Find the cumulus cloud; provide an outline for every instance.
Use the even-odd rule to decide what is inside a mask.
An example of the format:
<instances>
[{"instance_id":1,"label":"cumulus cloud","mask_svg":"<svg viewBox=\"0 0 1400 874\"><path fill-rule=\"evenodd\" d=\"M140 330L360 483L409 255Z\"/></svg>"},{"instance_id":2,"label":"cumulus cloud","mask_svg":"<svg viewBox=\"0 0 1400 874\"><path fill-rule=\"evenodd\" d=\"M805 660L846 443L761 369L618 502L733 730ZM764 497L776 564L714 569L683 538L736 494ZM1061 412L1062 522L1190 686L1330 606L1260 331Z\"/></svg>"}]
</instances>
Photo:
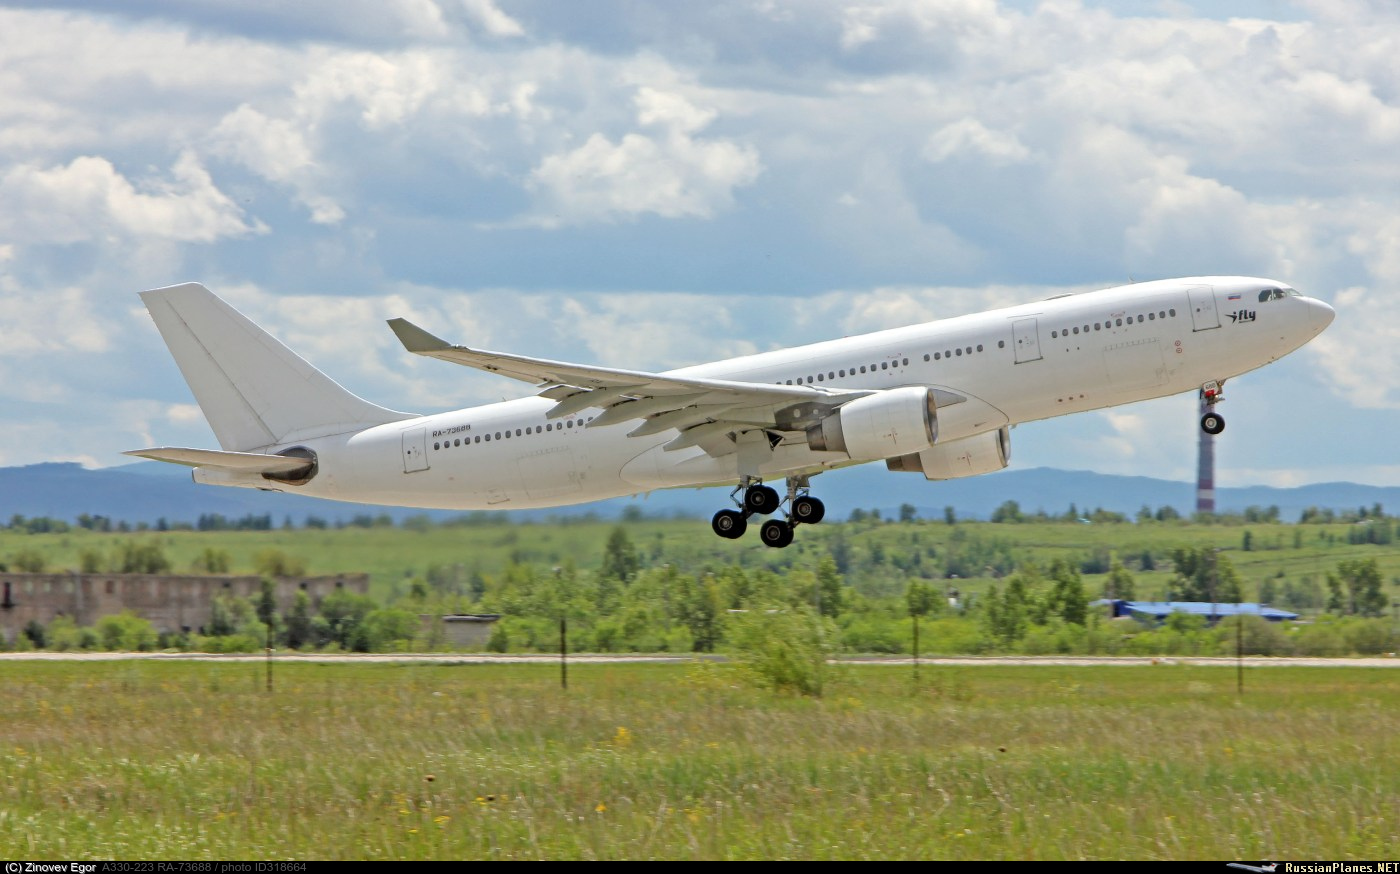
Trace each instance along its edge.
<instances>
[{"instance_id":1,"label":"cumulus cloud","mask_svg":"<svg viewBox=\"0 0 1400 874\"><path fill-rule=\"evenodd\" d=\"M89 13L90 5L0 11L0 289L0 319L44 325L43 302L92 308L63 348L13 327L3 338L51 378L52 397L80 397L82 370L127 375L160 351L98 340L124 319L112 290L199 277L238 295L318 363L375 400L489 399L511 391L498 380L403 356L379 320L404 313L473 343L659 368L889 326L1128 279L1194 273L1268 274L1343 304L1336 324L1310 348L1276 366L1294 386L1322 373L1310 402L1387 415L1399 406L1400 342L1384 326L1400 323L1400 164L1400 19L1386 2L1299 2L1285 20L1198 15L1189 9L1064 2L1009 4L983 0L732 2L723 9L605 0L590 5L444 0L160 3ZM1126 427L1089 415L1046 430L1051 464L1088 467L1129 445ZM148 421L170 425L171 381L139 389L153 395ZM1375 453L1345 434L1327 441L1350 458ZM326 303L301 289L332 289L351 304ZM1304 443L1325 426L1303 421L1296 442Z\"/></svg>"},{"instance_id":2,"label":"cumulus cloud","mask_svg":"<svg viewBox=\"0 0 1400 874\"><path fill-rule=\"evenodd\" d=\"M295 191L299 201L309 209L313 221L319 224L334 224L345 218L344 210L330 197L318 191L318 172L312 151L303 132L288 120L272 118L245 104L222 119L211 135L210 150L240 163L267 180L289 186Z\"/></svg>"},{"instance_id":3,"label":"cumulus cloud","mask_svg":"<svg viewBox=\"0 0 1400 874\"><path fill-rule=\"evenodd\" d=\"M969 155L983 158L994 164L1007 164L1023 162L1030 157L1030 151L1012 134L991 130L976 119L969 118L947 125L930 137L923 150L924 157L931 162L941 162L960 155Z\"/></svg>"},{"instance_id":4,"label":"cumulus cloud","mask_svg":"<svg viewBox=\"0 0 1400 874\"><path fill-rule=\"evenodd\" d=\"M219 190L193 151L180 154L167 178L154 177L135 184L103 157L81 156L60 167L17 166L0 176L0 202L7 204L0 216L0 225L7 236L29 242L68 243L95 240L111 233L201 243L265 232L263 225L248 221L229 197Z\"/></svg>"},{"instance_id":5,"label":"cumulus cloud","mask_svg":"<svg viewBox=\"0 0 1400 874\"><path fill-rule=\"evenodd\" d=\"M712 121L716 113L696 107L680 95L644 88L635 97L639 125L662 128L659 137L629 132L616 142L597 132L582 145L568 152L547 156L531 174L530 185L545 201L537 223L548 226L595 221L611 221L652 213L666 218L691 217L707 218L733 204L733 189L753 183L762 169L756 149L720 138L700 138L693 135Z\"/></svg>"}]
</instances>

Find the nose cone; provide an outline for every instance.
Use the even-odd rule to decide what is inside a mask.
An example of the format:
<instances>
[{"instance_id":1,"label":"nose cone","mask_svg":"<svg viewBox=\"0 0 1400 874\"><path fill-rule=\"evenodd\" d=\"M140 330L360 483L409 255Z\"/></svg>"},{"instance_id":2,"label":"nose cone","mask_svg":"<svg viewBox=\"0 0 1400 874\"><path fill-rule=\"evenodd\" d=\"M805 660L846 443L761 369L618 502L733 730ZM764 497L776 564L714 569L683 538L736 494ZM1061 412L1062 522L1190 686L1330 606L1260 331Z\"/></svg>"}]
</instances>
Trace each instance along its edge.
<instances>
[{"instance_id":1,"label":"nose cone","mask_svg":"<svg viewBox=\"0 0 1400 874\"><path fill-rule=\"evenodd\" d=\"M1319 334L1331 324L1335 317L1335 310L1325 302L1309 298L1307 302L1310 309L1310 319L1314 335Z\"/></svg>"}]
</instances>

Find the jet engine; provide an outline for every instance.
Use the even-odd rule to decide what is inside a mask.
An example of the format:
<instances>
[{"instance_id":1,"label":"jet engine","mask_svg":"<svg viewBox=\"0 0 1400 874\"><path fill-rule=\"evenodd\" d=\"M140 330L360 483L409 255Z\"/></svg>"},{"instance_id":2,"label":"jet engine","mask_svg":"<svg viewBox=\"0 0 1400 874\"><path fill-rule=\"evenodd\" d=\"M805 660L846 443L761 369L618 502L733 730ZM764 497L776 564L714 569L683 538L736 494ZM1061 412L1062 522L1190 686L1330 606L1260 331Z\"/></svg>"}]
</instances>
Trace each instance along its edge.
<instances>
[{"instance_id":1,"label":"jet engine","mask_svg":"<svg viewBox=\"0 0 1400 874\"><path fill-rule=\"evenodd\" d=\"M944 480L978 475L1003 469L1009 464L1010 452L1009 428L1004 427L930 448L919 452L886 459L889 471L922 473L928 480Z\"/></svg>"},{"instance_id":2,"label":"jet engine","mask_svg":"<svg viewBox=\"0 0 1400 874\"><path fill-rule=\"evenodd\" d=\"M845 452L852 459L873 460L919 452L933 445L938 433L935 397L932 390L922 387L902 387L879 392L846 403L806 431L808 444L815 451Z\"/></svg>"}]
</instances>

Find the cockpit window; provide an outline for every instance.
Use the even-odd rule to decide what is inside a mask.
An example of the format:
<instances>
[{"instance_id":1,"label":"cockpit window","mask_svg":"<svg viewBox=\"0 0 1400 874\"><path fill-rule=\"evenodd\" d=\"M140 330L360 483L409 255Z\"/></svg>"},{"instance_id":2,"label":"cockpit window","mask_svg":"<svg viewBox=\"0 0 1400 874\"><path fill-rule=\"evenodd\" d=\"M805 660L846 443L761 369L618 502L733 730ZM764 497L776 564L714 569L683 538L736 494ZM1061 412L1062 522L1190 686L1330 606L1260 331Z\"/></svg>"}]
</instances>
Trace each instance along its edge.
<instances>
[{"instance_id":1,"label":"cockpit window","mask_svg":"<svg viewBox=\"0 0 1400 874\"><path fill-rule=\"evenodd\" d=\"M1259 293L1258 300L1260 303L1292 296L1299 296L1299 293L1293 288L1284 286L1275 288L1266 288Z\"/></svg>"}]
</instances>

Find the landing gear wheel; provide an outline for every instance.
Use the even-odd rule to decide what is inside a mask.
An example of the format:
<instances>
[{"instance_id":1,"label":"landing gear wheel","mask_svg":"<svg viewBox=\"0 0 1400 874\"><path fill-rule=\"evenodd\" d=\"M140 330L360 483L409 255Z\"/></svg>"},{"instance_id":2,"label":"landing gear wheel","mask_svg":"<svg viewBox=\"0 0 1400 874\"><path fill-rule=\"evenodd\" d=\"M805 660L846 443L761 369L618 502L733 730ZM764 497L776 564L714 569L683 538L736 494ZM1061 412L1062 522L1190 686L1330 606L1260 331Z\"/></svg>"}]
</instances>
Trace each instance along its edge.
<instances>
[{"instance_id":1,"label":"landing gear wheel","mask_svg":"<svg viewBox=\"0 0 1400 874\"><path fill-rule=\"evenodd\" d=\"M760 515L768 515L776 512L781 504L781 500L777 492L773 488L762 485L752 485L745 490L744 503L747 510Z\"/></svg>"},{"instance_id":2,"label":"landing gear wheel","mask_svg":"<svg viewBox=\"0 0 1400 874\"><path fill-rule=\"evenodd\" d=\"M790 524L781 520L773 519L764 523L760 530L760 537L766 546L777 548L782 548L791 544L793 540L793 529Z\"/></svg>"},{"instance_id":3,"label":"landing gear wheel","mask_svg":"<svg viewBox=\"0 0 1400 874\"><path fill-rule=\"evenodd\" d=\"M717 535L729 539L737 539L745 533L747 526L747 520L743 514L735 510L725 509L717 512L712 519L712 529Z\"/></svg>"},{"instance_id":4,"label":"landing gear wheel","mask_svg":"<svg viewBox=\"0 0 1400 874\"><path fill-rule=\"evenodd\" d=\"M823 502L818 499L808 496L801 496L792 501L791 508L791 517L796 522L806 524L818 524L824 517L825 510Z\"/></svg>"},{"instance_id":5,"label":"landing gear wheel","mask_svg":"<svg viewBox=\"0 0 1400 874\"><path fill-rule=\"evenodd\" d=\"M1201 420L1201 427L1204 432L1211 435L1217 435L1224 431L1225 425L1225 421L1221 415L1211 412L1204 415Z\"/></svg>"}]
</instances>

